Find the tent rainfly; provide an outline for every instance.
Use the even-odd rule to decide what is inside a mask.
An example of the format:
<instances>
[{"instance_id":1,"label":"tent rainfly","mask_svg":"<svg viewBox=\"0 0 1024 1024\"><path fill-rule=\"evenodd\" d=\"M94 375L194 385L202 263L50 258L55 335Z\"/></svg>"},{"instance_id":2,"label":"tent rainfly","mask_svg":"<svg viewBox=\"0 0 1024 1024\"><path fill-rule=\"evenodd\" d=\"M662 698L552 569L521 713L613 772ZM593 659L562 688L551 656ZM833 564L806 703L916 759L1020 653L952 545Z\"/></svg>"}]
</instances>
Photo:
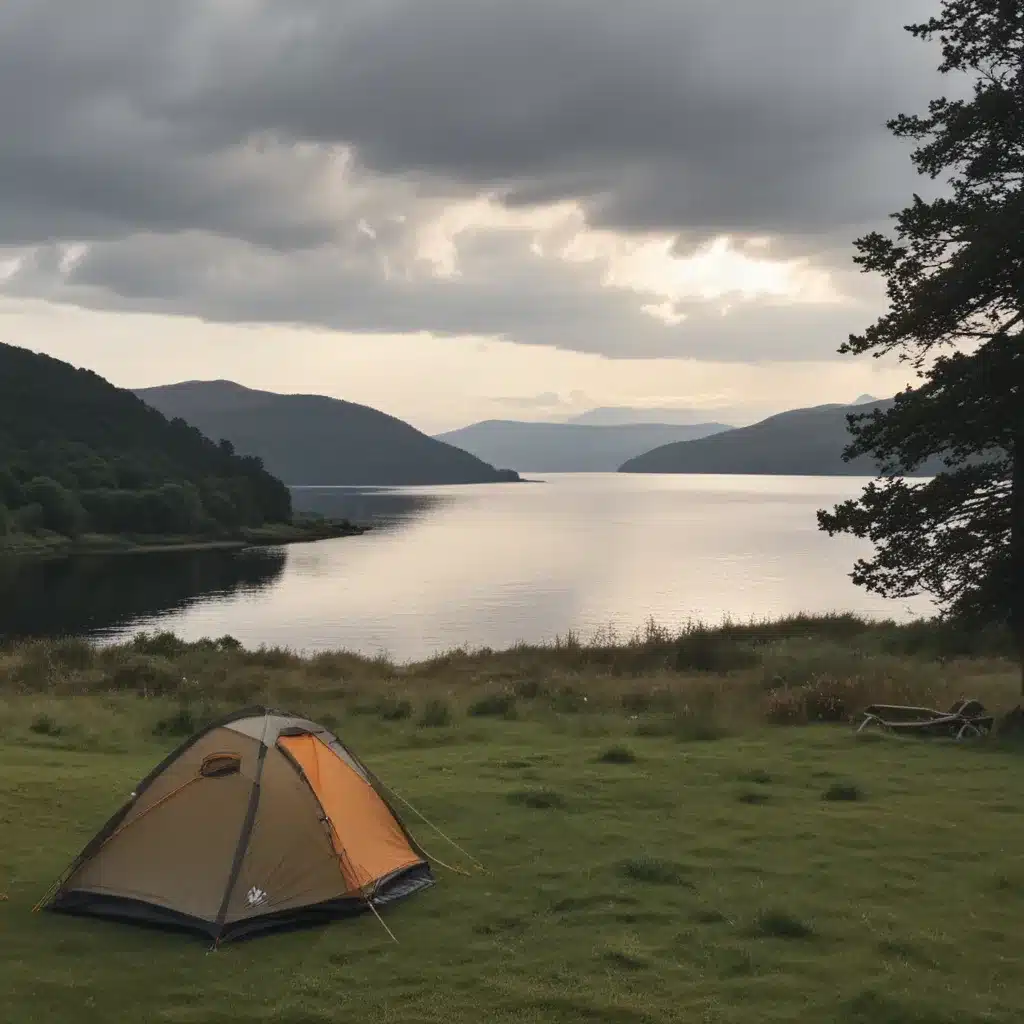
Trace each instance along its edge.
<instances>
[{"instance_id":1,"label":"tent rainfly","mask_svg":"<svg viewBox=\"0 0 1024 1024\"><path fill-rule=\"evenodd\" d=\"M46 910L189 929L209 936L216 944L273 929L321 921L390 904L435 883L427 856L413 839L386 798L382 784L331 732L309 720L258 706L223 717L184 742L140 782L128 800L85 847L39 905Z\"/></svg>"}]
</instances>

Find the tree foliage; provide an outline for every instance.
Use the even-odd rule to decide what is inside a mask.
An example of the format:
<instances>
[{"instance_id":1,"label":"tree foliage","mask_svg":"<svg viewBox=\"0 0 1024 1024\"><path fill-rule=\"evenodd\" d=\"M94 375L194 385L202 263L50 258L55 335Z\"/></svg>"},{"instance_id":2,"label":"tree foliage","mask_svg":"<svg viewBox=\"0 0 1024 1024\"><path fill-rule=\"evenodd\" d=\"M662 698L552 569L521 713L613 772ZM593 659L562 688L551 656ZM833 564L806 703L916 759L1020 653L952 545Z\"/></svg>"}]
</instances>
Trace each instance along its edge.
<instances>
[{"instance_id":1,"label":"tree foliage","mask_svg":"<svg viewBox=\"0 0 1024 1024\"><path fill-rule=\"evenodd\" d=\"M291 493L281 482L266 472L259 458L235 456L232 445L215 443L181 419L170 421L129 392L118 389L95 374L23 349L0 344L0 505L5 509L0 521L11 532L48 531L72 537L85 532L162 535L222 535L236 529L292 520Z\"/></svg>"},{"instance_id":2,"label":"tree foliage","mask_svg":"<svg viewBox=\"0 0 1024 1024\"><path fill-rule=\"evenodd\" d=\"M860 336L851 335L840 352L879 356L893 352L913 367L921 383L900 393L889 410L851 418L847 458L869 454L881 460L882 473L858 498L818 513L819 526L831 534L847 532L873 541L875 557L858 561L852 575L858 585L892 598L926 592L936 598L944 615L975 621L1009 621L1024 660L1024 192L1024 7L1019 0L943 0L940 12L925 23L905 26L912 36L941 43L941 72L970 83L969 96L932 100L926 116L900 114L888 126L895 135L918 143L911 157L920 174L944 179L947 193L929 202L915 194L909 206L895 215L895 239L874 231L855 242L857 265L886 277L890 310ZM928 482L909 484L904 476L933 456L942 456L943 469Z\"/></svg>"}]
</instances>

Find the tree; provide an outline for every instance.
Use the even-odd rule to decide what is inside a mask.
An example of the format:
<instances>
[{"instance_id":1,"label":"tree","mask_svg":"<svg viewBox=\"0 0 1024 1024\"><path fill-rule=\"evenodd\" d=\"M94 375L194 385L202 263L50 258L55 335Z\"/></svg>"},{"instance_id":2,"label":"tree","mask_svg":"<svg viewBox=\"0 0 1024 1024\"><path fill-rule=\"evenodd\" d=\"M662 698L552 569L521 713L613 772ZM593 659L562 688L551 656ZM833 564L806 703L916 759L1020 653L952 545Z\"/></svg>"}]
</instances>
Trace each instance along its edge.
<instances>
[{"instance_id":1,"label":"tree","mask_svg":"<svg viewBox=\"0 0 1024 1024\"><path fill-rule=\"evenodd\" d=\"M0 501L9 507L16 508L22 503L22 488L11 472L4 466L0 464Z\"/></svg>"},{"instance_id":2,"label":"tree","mask_svg":"<svg viewBox=\"0 0 1024 1024\"><path fill-rule=\"evenodd\" d=\"M974 84L969 98L932 100L926 116L899 115L887 125L895 136L919 143L911 157L920 174L946 179L948 194L928 202L915 193L910 205L895 216L896 239L875 231L855 241L857 265L886 277L890 310L860 336L851 335L840 353L899 354L923 383L900 393L889 411L849 417L852 439L843 458L869 454L880 461L881 475L855 499L818 513L819 527L832 535L843 532L873 541L874 558L858 560L851 575L855 583L890 598L927 592L937 600L941 616L977 623L1003 621L1010 627L1021 662L1021 689L1024 694L1024 277L1024 7L1019 0L942 0L940 12L926 23L905 26L915 38L941 42L941 73L970 76ZM902 476L936 454L943 457L944 469L930 481L909 485Z\"/></svg>"},{"instance_id":3,"label":"tree","mask_svg":"<svg viewBox=\"0 0 1024 1024\"><path fill-rule=\"evenodd\" d=\"M57 533L73 537L78 536L84 528L87 520L87 515L76 495L57 481L47 477L36 477L25 486L25 495L28 502L39 506L42 510L42 526Z\"/></svg>"}]
</instances>

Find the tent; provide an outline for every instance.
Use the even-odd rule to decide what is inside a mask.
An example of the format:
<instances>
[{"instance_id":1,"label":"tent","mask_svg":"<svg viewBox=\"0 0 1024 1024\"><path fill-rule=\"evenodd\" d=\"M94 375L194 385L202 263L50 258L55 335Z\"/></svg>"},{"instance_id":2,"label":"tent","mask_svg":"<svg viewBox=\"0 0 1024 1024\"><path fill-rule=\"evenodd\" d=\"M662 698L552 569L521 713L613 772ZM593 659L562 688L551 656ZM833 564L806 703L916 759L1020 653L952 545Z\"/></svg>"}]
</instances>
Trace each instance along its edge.
<instances>
[{"instance_id":1,"label":"tent","mask_svg":"<svg viewBox=\"0 0 1024 1024\"><path fill-rule=\"evenodd\" d=\"M146 776L124 804L81 852L40 905L47 910L191 929L212 937L215 944L270 929L324 920L389 904L434 884L430 864L388 801L378 780L332 733L312 721L260 706L223 717L184 742Z\"/></svg>"}]
</instances>

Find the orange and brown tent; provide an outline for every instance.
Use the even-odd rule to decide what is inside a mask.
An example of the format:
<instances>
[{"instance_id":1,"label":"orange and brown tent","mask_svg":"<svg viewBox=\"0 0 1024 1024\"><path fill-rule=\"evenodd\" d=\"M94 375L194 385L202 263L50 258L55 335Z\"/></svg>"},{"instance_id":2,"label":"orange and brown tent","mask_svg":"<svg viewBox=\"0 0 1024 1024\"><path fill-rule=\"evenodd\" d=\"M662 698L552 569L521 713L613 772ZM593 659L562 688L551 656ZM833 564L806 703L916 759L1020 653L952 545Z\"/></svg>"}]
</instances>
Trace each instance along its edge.
<instances>
[{"instance_id":1,"label":"orange and brown tent","mask_svg":"<svg viewBox=\"0 0 1024 1024\"><path fill-rule=\"evenodd\" d=\"M128 801L84 848L56 885L45 906L47 910L187 928L206 934L217 943L276 928L317 921L384 906L434 884L430 864L389 803L378 780L330 731L304 718L262 707L246 709L218 720L183 743L140 782Z\"/></svg>"}]
</instances>

